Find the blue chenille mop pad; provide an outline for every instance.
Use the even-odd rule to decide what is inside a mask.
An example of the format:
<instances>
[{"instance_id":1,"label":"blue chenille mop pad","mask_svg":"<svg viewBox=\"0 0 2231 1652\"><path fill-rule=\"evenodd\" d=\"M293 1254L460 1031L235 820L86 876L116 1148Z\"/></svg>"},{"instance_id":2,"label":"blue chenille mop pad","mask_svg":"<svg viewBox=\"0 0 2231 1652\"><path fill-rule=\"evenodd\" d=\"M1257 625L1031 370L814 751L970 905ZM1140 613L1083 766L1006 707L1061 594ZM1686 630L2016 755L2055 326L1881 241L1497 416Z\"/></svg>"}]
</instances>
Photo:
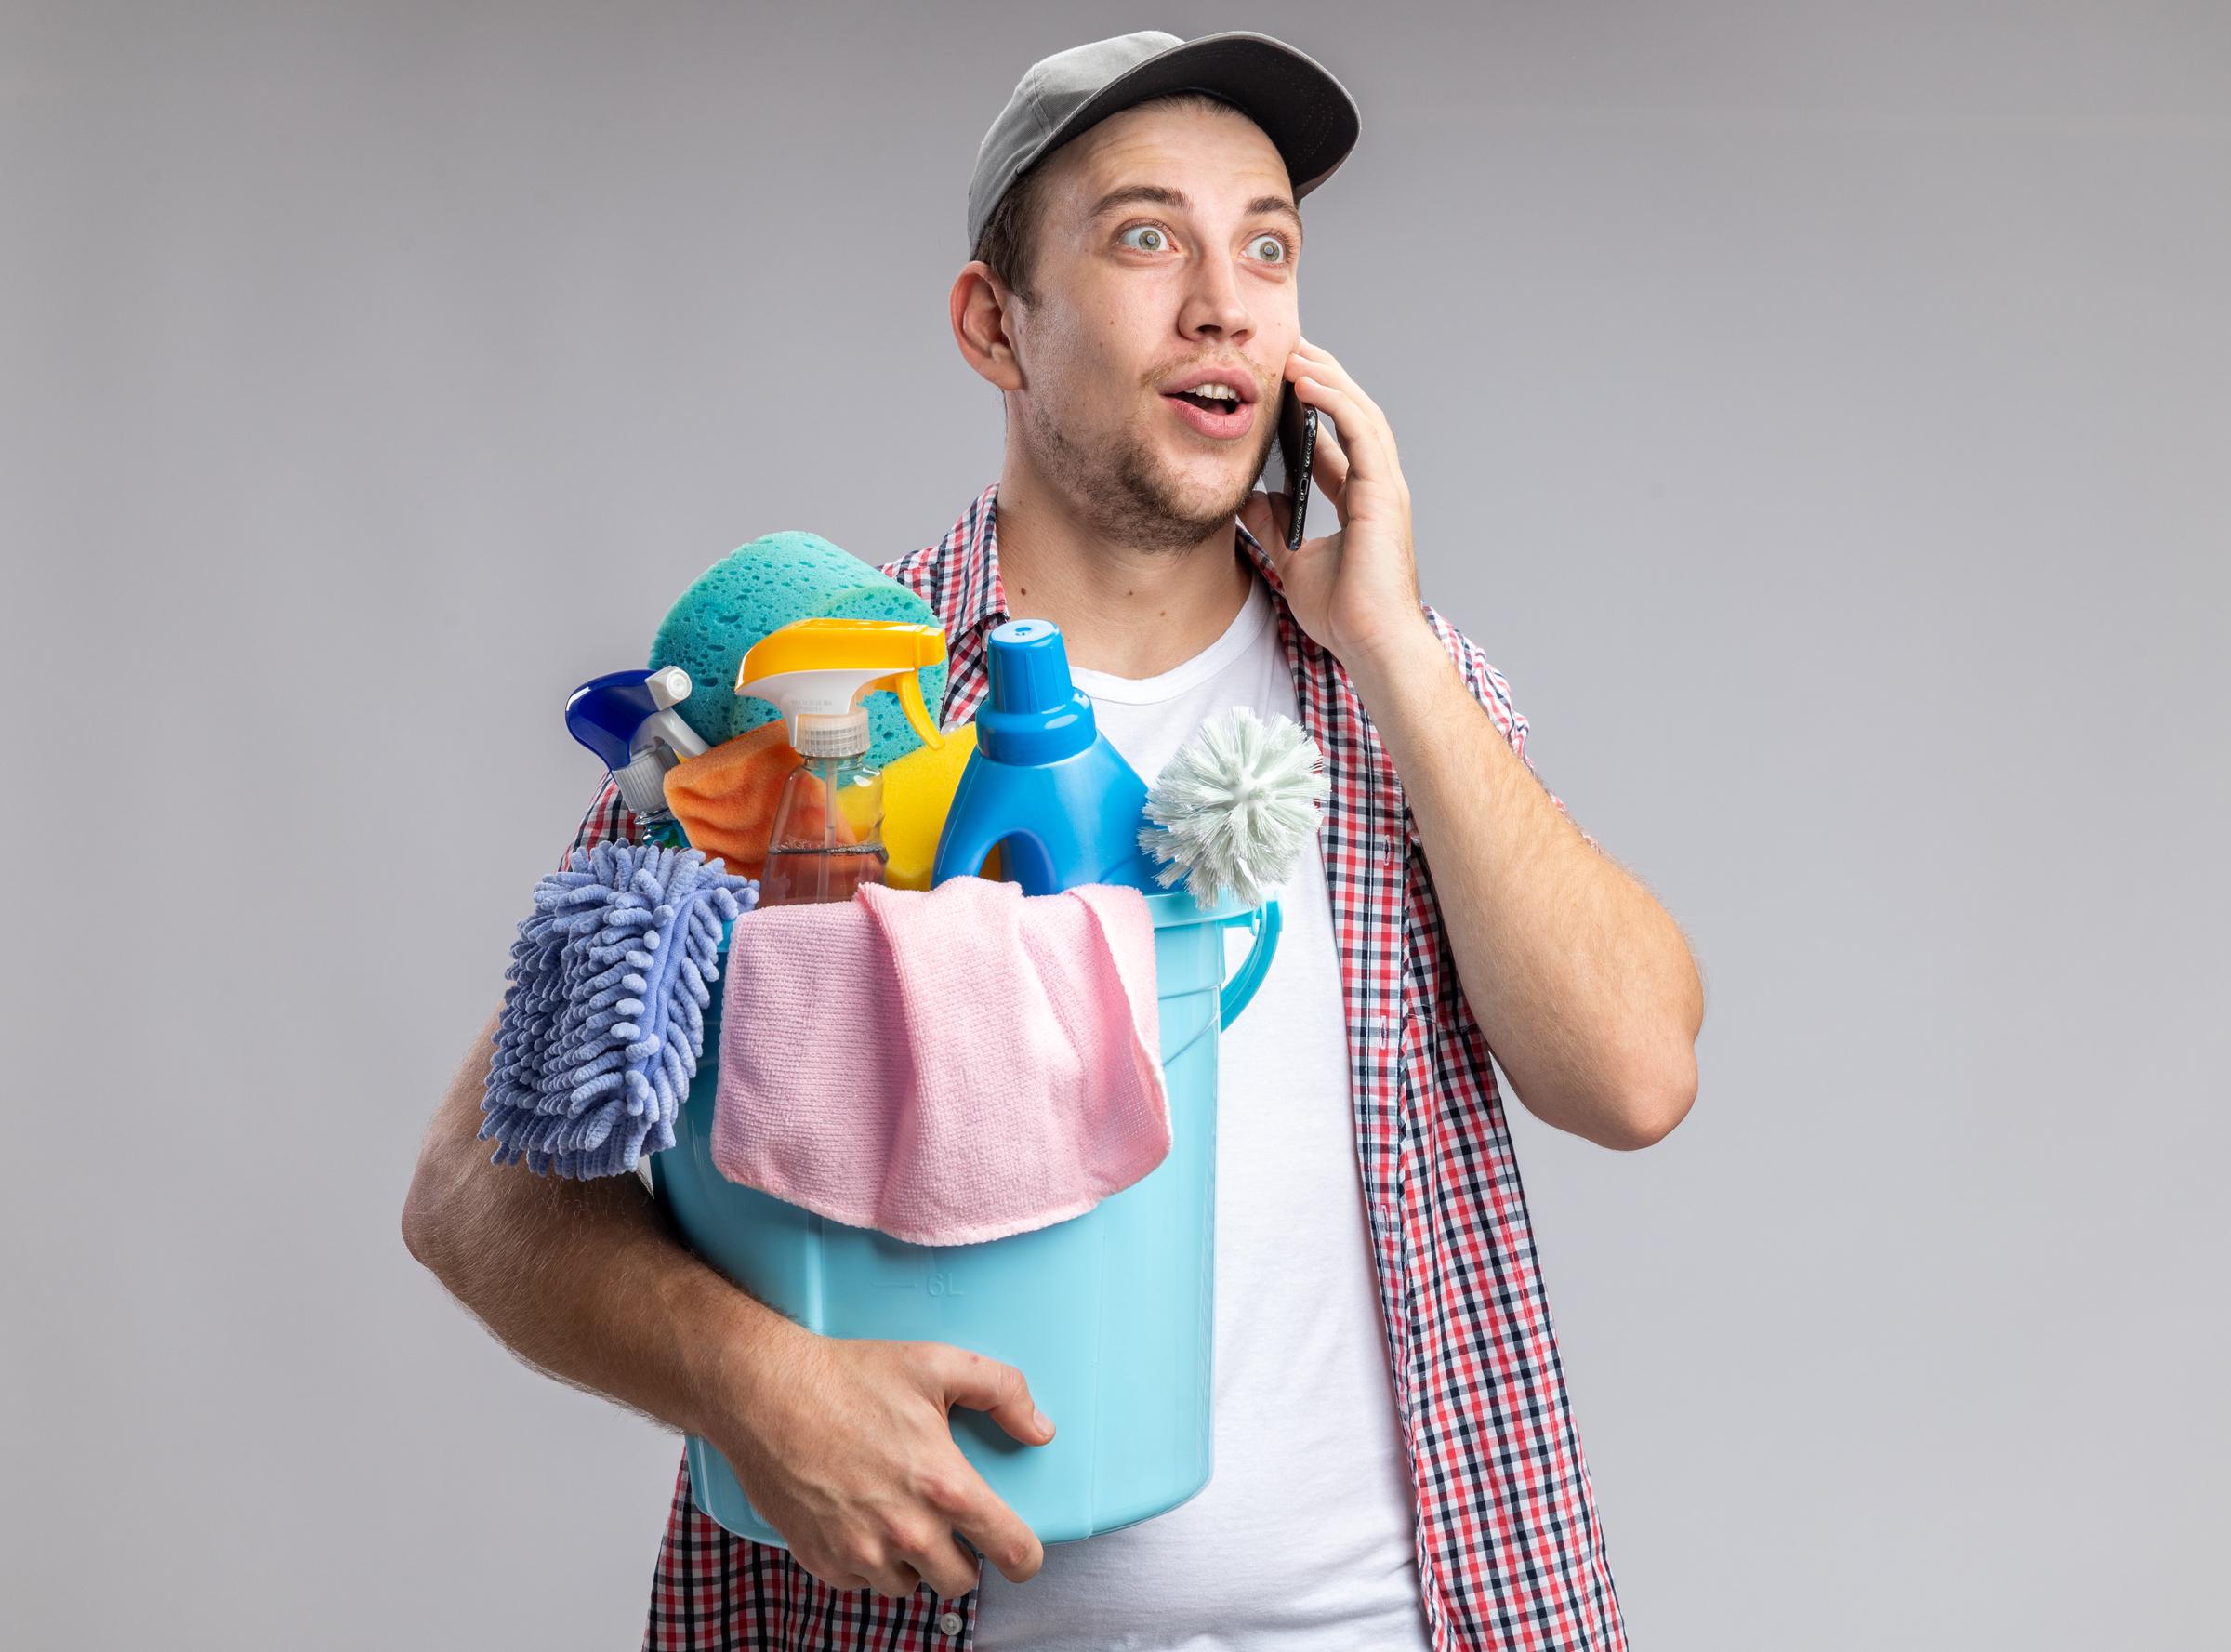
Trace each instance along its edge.
<instances>
[{"instance_id":1,"label":"blue chenille mop pad","mask_svg":"<svg viewBox=\"0 0 2231 1652\"><path fill-rule=\"evenodd\" d=\"M481 1138L496 1140L495 1164L526 1161L533 1171L583 1179L634 1171L642 1155L673 1145L675 1118L698 1067L722 926L757 904L758 887L696 850L611 840L570 853L567 869L542 877L535 892L535 913L520 923L482 1105Z\"/></svg>"}]
</instances>

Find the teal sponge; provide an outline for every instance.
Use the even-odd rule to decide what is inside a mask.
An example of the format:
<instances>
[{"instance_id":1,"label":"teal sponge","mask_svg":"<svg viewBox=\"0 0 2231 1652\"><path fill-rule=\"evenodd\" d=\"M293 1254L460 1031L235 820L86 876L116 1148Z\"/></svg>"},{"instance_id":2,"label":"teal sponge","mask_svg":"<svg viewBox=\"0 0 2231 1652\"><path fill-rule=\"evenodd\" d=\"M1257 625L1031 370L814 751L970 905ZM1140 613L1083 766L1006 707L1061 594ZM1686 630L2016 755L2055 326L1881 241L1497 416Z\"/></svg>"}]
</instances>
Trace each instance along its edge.
<instances>
[{"instance_id":1,"label":"teal sponge","mask_svg":"<svg viewBox=\"0 0 2231 1652\"><path fill-rule=\"evenodd\" d=\"M785 625L812 616L941 624L928 601L868 564L812 533L794 530L770 534L742 546L708 568L680 595L657 629L648 665L653 669L679 665L690 675L693 690L678 708L690 728L715 746L780 717L772 703L733 692L742 656L757 641ZM893 694L878 690L862 701L870 718L870 763L880 768L923 746ZM942 661L917 671L925 705L938 720L948 672Z\"/></svg>"}]
</instances>

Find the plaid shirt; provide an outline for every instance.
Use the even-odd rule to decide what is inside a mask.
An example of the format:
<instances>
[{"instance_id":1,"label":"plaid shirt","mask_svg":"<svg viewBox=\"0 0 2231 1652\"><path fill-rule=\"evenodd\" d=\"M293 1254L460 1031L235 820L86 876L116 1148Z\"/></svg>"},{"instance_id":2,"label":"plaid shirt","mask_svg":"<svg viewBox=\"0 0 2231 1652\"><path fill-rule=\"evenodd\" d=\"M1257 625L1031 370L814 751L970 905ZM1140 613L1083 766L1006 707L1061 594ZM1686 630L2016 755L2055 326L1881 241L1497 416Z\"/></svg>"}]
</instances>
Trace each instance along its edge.
<instances>
[{"instance_id":1,"label":"plaid shirt","mask_svg":"<svg viewBox=\"0 0 2231 1652\"><path fill-rule=\"evenodd\" d=\"M1268 556L1242 523L1237 540L1269 587L1304 727L1324 750L1331 786L1319 839L1342 971L1355 1124L1370 1236L1400 1423L1412 1463L1417 1506L1416 1561L1434 1652L1625 1646L1623 1626L1579 1440L1572 1421L1525 1204L1488 1050L1464 997L1403 787L1345 671L1296 625ZM926 1584L906 1600L825 1586L779 1548L733 1536L693 1508L684 1457L657 1566L644 1645L647 1651L964 1652L973 1643L979 1591L944 1602ZM1010 617L997 565L995 481L941 540L881 570L923 597L943 619L949 641L944 727L969 722L985 694L987 636ZM1522 762L1527 730L1501 676L1470 640L1426 605L1430 626ZM609 781L584 819L574 847L637 831Z\"/></svg>"}]
</instances>

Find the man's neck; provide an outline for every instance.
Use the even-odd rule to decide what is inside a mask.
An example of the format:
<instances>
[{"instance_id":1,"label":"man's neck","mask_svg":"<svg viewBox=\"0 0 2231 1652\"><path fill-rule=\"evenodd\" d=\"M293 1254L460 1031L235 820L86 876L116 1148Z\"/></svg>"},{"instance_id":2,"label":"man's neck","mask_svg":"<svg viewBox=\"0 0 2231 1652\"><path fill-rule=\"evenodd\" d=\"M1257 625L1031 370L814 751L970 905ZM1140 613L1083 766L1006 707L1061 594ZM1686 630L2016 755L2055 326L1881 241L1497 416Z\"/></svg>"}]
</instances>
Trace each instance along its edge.
<instances>
[{"instance_id":1,"label":"man's neck","mask_svg":"<svg viewBox=\"0 0 2231 1652\"><path fill-rule=\"evenodd\" d=\"M1070 510L1065 500L1021 467L1010 466L1001 474L995 518L1000 579L1010 615L1045 619L1061 628L1072 666L1132 679L1156 676L1195 656L1223 634L1241 611L1251 588L1254 572L1237 548L1236 526L1226 526L1187 551L1146 551L1102 539Z\"/></svg>"}]
</instances>

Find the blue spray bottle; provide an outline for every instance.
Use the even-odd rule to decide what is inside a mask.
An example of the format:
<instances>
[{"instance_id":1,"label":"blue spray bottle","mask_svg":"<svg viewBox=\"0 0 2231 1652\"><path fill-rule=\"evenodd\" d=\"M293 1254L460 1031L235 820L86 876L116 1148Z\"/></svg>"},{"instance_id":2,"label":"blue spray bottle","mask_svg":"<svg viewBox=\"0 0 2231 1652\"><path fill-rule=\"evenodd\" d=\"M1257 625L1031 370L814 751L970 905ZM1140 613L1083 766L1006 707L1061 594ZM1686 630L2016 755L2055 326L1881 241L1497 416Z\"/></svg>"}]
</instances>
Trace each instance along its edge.
<instances>
[{"instance_id":1,"label":"blue spray bottle","mask_svg":"<svg viewBox=\"0 0 2231 1652\"><path fill-rule=\"evenodd\" d=\"M706 754L707 746L673 709L693 692L691 679L679 666L655 669L633 669L604 674L578 687L569 698L564 718L572 735L603 760L627 808L640 818L646 841L670 847L687 847L687 838L667 805L663 786L665 773L681 760Z\"/></svg>"},{"instance_id":2,"label":"blue spray bottle","mask_svg":"<svg viewBox=\"0 0 2231 1652\"><path fill-rule=\"evenodd\" d=\"M995 628L987 643L988 693L974 720L978 736L941 833L931 873L932 886L955 876L977 875L991 849L999 847L1004 876L1029 894L1048 894L1086 883L1116 884L1161 893L1154 864L1138 844L1148 788L1121 754L1099 733L1090 699L1073 684L1062 633L1049 621L1023 618Z\"/></svg>"}]
</instances>

